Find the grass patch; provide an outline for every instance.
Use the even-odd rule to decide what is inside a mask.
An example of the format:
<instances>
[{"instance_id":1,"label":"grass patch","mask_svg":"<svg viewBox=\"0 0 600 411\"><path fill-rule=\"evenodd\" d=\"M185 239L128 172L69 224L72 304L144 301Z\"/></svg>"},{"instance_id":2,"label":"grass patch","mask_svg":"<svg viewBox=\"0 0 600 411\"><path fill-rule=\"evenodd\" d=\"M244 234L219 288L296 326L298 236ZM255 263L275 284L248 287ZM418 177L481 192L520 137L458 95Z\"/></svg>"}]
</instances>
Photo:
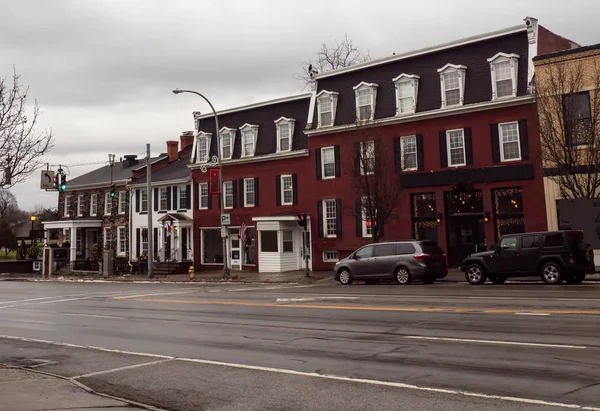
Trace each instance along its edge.
<instances>
[{"instance_id":1,"label":"grass patch","mask_svg":"<svg viewBox=\"0 0 600 411\"><path fill-rule=\"evenodd\" d=\"M8 254L8 256L4 250L0 250L0 261L8 261L15 260L16 258L16 251L10 251Z\"/></svg>"}]
</instances>

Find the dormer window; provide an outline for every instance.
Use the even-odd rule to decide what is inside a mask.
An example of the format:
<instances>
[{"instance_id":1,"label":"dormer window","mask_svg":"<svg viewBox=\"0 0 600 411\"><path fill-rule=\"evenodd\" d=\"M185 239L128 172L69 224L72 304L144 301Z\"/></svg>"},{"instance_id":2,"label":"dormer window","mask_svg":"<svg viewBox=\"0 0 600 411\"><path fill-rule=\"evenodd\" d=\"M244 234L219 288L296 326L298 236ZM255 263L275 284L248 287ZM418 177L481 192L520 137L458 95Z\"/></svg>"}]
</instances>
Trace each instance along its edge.
<instances>
[{"instance_id":1,"label":"dormer window","mask_svg":"<svg viewBox=\"0 0 600 411\"><path fill-rule=\"evenodd\" d=\"M492 100L505 97L516 97L517 93L518 63L519 56L516 54L499 53L487 60L490 64L492 87Z\"/></svg>"},{"instance_id":2,"label":"dormer window","mask_svg":"<svg viewBox=\"0 0 600 411\"><path fill-rule=\"evenodd\" d=\"M446 64L443 68L437 70L440 75L442 108L454 106L460 106L464 104L464 95L466 72L467 67L463 65Z\"/></svg>"},{"instance_id":3,"label":"dormer window","mask_svg":"<svg viewBox=\"0 0 600 411\"><path fill-rule=\"evenodd\" d=\"M209 158L210 146L212 135L211 133L206 133L202 131L198 131L195 136L194 144L195 146L193 150L195 157L193 160L197 163L207 162Z\"/></svg>"},{"instance_id":4,"label":"dormer window","mask_svg":"<svg viewBox=\"0 0 600 411\"><path fill-rule=\"evenodd\" d=\"M275 123L277 130L277 152L286 152L291 150L292 146L294 131L295 119L282 117L275 121Z\"/></svg>"},{"instance_id":5,"label":"dormer window","mask_svg":"<svg viewBox=\"0 0 600 411\"><path fill-rule=\"evenodd\" d=\"M227 160L232 158L236 132L236 130L228 127L223 127L220 131L220 143L221 155L222 159Z\"/></svg>"},{"instance_id":6,"label":"dormer window","mask_svg":"<svg viewBox=\"0 0 600 411\"><path fill-rule=\"evenodd\" d=\"M246 123L240 128L241 134L241 157L249 157L254 156L255 152L256 144L258 133L259 125L252 125Z\"/></svg>"},{"instance_id":7,"label":"dormer window","mask_svg":"<svg viewBox=\"0 0 600 411\"><path fill-rule=\"evenodd\" d=\"M419 76L406 74L404 73L393 79L395 85L396 99L396 115L411 114L416 113L417 98L418 94Z\"/></svg>"},{"instance_id":8,"label":"dormer window","mask_svg":"<svg viewBox=\"0 0 600 411\"><path fill-rule=\"evenodd\" d=\"M362 82L356 86L354 86L356 103L356 116L357 120L362 121L373 120L376 104L377 90L378 84Z\"/></svg>"},{"instance_id":9,"label":"dormer window","mask_svg":"<svg viewBox=\"0 0 600 411\"><path fill-rule=\"evenodd\" d=\"M323 90L316 95L318 106L318 128L325 127L329 127L334 125L336 113L338 97L339 93Z\"/></svg>"}]
</instances>

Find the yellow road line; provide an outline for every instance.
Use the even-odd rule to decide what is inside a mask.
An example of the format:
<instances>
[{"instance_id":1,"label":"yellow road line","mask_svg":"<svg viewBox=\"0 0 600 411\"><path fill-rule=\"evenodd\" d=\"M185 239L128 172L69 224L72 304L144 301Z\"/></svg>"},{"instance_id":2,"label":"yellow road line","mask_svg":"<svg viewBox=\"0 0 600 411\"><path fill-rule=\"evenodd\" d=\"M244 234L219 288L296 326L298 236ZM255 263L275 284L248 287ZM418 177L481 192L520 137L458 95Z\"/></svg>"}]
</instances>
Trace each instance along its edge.
<instances>
[{"instance_id":1,"label":"yellow road line","mask_svg":"<svg viewBox=\"0 0 600 411\"><path fill-rule=\"evenodd\" d=\"M347 310L368 311L414 312L426 312L481 313L507 314L522 313L556 314L561 315L600 315L600 310L571 310L509 309L484 309L457 307L394 307L390 306L332 305L310 304L297 304L257 302L225 301L212 301L169 299L131 298L126 301L134 301L164 303L192 304L197 305L218 305L260 307L302 308L315 309Z\"/></svg>"}]
</instances>

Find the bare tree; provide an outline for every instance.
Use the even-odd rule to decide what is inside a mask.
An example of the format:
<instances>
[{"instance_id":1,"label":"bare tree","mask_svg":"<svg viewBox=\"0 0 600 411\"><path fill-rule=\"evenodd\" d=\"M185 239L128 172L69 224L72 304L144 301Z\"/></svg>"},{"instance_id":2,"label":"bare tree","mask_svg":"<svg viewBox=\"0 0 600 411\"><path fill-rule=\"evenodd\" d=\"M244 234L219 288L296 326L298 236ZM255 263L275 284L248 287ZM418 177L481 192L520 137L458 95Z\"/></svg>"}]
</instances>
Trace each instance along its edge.
<instances>
[{"instance_id":1,"label":"bare tree","mask_svg":"<svg viewBox=\"0 0 600 411\"><path fill-rule=\"evenodd\" d=\"M0 188L10 188L15 184L26 180L43 162L43 157L52 147L53 135L51 130L38 133L35 128L37 126L40 110L36 100L31 108L27 105L28 89L20 83L20 77L15 70L11 78L0 78Z\"/></svg>"},{"instance_id":2,"label":"bare tree","mask_svg":"<svg viewBox=\"0 0 600 411\"><path fill-rule=\"evenodd\" d=\"M368 231L374 243L378 242L383 233L383 227L399 204L401 193L398 174L393 163L393 157L384 145L384 136L379 127L375 125L368 126L359 124L356 130L352 132L353 150L353 169L347 171L352 177L350 195L353 201L346 201L346 211L355 216L357 221L365 222Z\"/></svg>"},{"instance_id":3,"label":"bare tree","mask_svg":"<svg viewBox=\"0 0 600 411\"><path fill-rule=\"evenodd\" d=\"M8 190L0 189L0 218L4 220L9 218L11 214L18 210L18 204L15 195Z\"/></svg>"},{"instance_id":4,"label":"bare tree","mask_svg":"<svg viewBox=\"0 0 600 411\"><path fill-rule=\"evenodd\" d=\"M305 89L312 84L313 75L317 73L321 73L365 62L371 60L371 58L368 51L364 51L355 46L345 33L341 40L336 40L331 44L323 43L317 51L314 59L310 59L302 63L302 72L296 76L296 79L302 81Z\"/></svg>"},{"instance_id":5,"label":"bare tree","mask_svg":"<svg viewBox=\"0 0 600 411\"><path fill-rule=\"evenodd\" d=\"M589 62L585 65L580 62L562 62L541 67L536 74L535 90L538 108L539 130L541 141L541 158L547 175L559 185L563 198L569 200L581 198L596 198L600 193L600 113L600 65Z\"/></svg>"}]
</instances>

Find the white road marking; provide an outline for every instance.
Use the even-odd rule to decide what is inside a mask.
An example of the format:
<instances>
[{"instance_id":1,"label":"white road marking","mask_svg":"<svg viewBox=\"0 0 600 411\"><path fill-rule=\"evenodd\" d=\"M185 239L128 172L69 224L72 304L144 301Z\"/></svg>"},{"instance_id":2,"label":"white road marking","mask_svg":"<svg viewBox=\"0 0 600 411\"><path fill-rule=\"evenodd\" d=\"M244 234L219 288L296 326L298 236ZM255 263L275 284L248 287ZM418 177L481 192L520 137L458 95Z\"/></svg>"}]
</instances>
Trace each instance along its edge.
<instances>
[{"instance_id":1,"label":"white road marking","mask_svg":"<svg viewBox=\"0 0 600 411\"><path fill-rule=\"evenodd\" d=\"M232 368L268 372L291 375L363 384L437 393L444 394L478 398L544 406L591 411L600 411L600 407L545 401L528 398L494 395L458 390L437 388L387 381L346 377L326 374L322 374L285 369L216 361L190 358L180 358L176 357L144 353L117 350L99 347L88 346L11 336L0 335L0 339L5 339L32 342L36 342L68 347L88 349L100 351L142 356L194 363L227 367Z\"/></svg>"},{"instance_id":2,"label":"white road marking","mask_svg":"<svg viewBox=\"0 0 600 411\"><path fill-rule=\"evenodd\" d=\"M111 373L119 372L120 371L138 368L146 366L158 364L175 360L173 359L163 359L159 360L150 362L126 366L100 371L72 377L69 379L74 380L84 378Z\"/></svg>"},{"instance_id":3,"label":"white road marking","mask_svg":"<svg viewBox=\"0 0 600 411\"><path fill-rule=\"evenodd\" d=\"M118 300L119 300L144 297L150 296L171 295L190 293L195 291L197 290L184 290L186 291L165 292L156 293L152 293L133 295L120 296L118 297L113 297L113 299Z\"/></svg>"},{"instance_id":4,"label":"white road marking","mask_svg":"<svg viewBox=\"0 0 600 411\"><path fill-rule=\"evenodd\" d=\"M489 340L473 339L467 339L444 337L415 336L414 336L404 336L404 338L411 339L432 340L447 341L460 342L479 343L490 344L507 345L530 346L535 347L558 348L581 349L589 348L587 346L573 345L552 344L536 343L519 342L511 341Z\"/></svg>"},{"instance_id":5,"label":"white road marking","mask_svg":"<svg viewBox=\"0 0 600 411\"><path fill-rule=\"evenodd\" d=\"M525 312L516 312L515 315L535 316L550 316L550 313L543 313Z\"/></svg>"},{"instance_id":6,"label":"white road marking","mask_svg":"<svg viewBox=\"0 0 600 411\"><path fill-rule=\"evenodd\" d=\"M357 300L360 298L358 297L340 297L337 296L333 297L314 297L292 298L277 298L276 302L306 302L312 301L335 300Z\"/></svg>"},{"instance_id":7,"label":"white road marking","mask_svg":"<svg viewBox=\"0 0 600 411\"><path fill-rule=\"evenodd\" d=\"M25 309L13 308L6 311L11 311L31 313L53 314L57 314L67 316L73 316L92 317L125 320L129 319L126 317L117 316L101 315L93 314L73 313L69 313L57 311L39 310Z\"/></svg>"},{"instance_id":8,"label":"white road marking","mask_svg":"<svg viewBox=\"0 0 600 411\"><path fill-rule=\"evenodd\" d=\"M241 288L222 290L211 290L207 292L224 292L222 291L229 292L250 291L273 290L278 289L301 288L310 288L315 286L313 285L279 285L281 286L259 287L245 288Z\"/></svg>"},{"instance_id":9,"label":"white road marking","mask_svg":"<svg viewBox=\"0 0 600 411\"><path fill-rule=\"evenodd\" d=\"M55 296L48 297L34 298L21 300L5 301L0 302L0 306L2 304L8 304L25 302L34 301L45 300L57 298L59 298L80 296L86 295L84 294L69 294L71 295Z\"/></svg>"}]
</instances>

